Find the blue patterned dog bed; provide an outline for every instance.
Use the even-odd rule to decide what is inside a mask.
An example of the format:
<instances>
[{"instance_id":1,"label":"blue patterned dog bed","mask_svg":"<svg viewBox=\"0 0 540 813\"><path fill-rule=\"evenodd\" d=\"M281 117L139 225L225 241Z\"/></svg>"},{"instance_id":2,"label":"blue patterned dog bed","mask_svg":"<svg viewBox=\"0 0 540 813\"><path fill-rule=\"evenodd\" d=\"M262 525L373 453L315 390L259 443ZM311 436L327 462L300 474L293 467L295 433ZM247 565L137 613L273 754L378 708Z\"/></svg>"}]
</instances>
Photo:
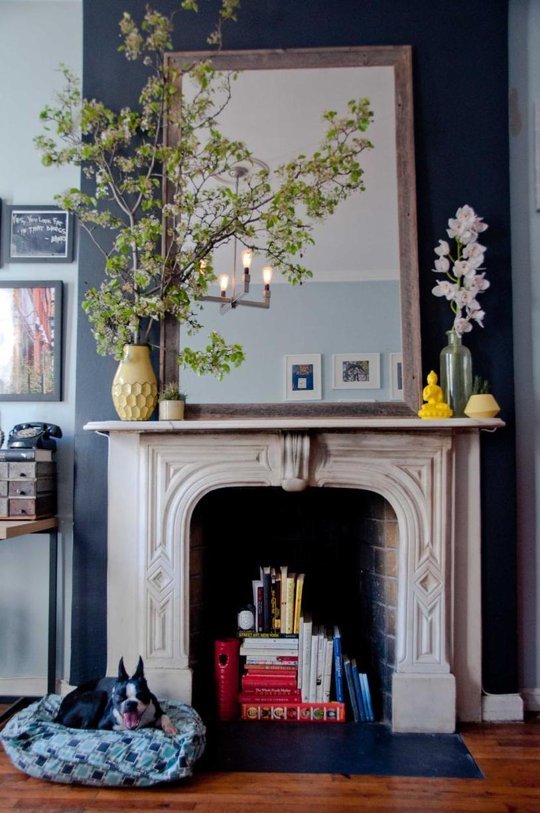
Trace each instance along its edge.
<instances>
[{"instance_id":1,"label":"blue patterned dog bed","mask_svg":"<svg viewBox=\"0 0 540 813\"><path fill-rule=\"evenodd\" d=\"M15 766L31 776L57 782L101 786L145 786L182 779L191 775L194 763L202 755L205 745L205 728L199 716L190 706L172 701L160 701L163 709L174 723L179 733L171 737L159 729L147 728L136 731L95 731L72 729L53 722L61 701L60 695L49 695L15 715L0 733L4 749Z\"/></svg>"}]
</instances>

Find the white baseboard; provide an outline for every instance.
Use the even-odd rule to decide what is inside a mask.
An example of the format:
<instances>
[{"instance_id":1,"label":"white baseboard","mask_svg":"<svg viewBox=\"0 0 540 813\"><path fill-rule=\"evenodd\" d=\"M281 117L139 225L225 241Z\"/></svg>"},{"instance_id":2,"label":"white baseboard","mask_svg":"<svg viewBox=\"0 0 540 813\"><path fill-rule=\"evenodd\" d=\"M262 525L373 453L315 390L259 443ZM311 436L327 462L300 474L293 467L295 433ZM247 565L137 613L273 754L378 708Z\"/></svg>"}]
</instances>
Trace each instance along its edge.
<instances>
[{"instance_id":1,"label":"white baseboard","mask_svg":"<svg viewBox=\"0 0 540 813\"><path fill-rule=\"evenodd\" d=\"M486 722L522 721L524 718L524 705L523 700L520 694L485 694L482 698L482 720Z\"/></svg>"},{"instance_id":2,"label":"white baseboard","mask_svg":"<svg viewBox=\"0 0 540 813\"><path fill-rule=\"evenodd\" d=\"M11 697L41 697L47 694L47 677L13 677L11 678L0 678L0 696ZM56 685L55 692L63 696L74 687L63 679L58 679Z\"/></svg>"},{"instance_id":3,"label":"white baseboard","mask_svg":"<svg viewBox=\"0 0 540 813\"><path fill-rule=\"evenodd\" d=\"M10 678L0 678L0 696L15 697L40 697L46 693L47 680L46 677L14 677Z\"/></svg>"},{"instance_id":4,"label":"white baseboard","mask_svg":"<svg viewBox=\"0 0 540 813\"><path fill-rule=\"evenodd\" d=\"M521 696L523 700L526 712L540 712L540 688L533 688L531 689L525 689L521 690Z\"/></svg>"}]
</instances>

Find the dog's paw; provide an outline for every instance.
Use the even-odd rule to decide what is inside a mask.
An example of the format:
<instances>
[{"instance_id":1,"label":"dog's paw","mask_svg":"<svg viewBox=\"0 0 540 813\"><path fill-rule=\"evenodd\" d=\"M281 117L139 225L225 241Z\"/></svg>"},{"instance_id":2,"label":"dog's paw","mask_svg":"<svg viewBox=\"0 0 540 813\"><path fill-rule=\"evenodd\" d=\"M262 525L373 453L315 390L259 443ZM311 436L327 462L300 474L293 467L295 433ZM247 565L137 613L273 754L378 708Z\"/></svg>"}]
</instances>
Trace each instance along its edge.
<instances>
[{"instance_id":1,"label":"dog's paw","mask_svg":"<svg viewBox=\"0 0 540 813\"><path fill-rule=\"evenodd\" d=\"M160 722L161 727L165 734L172 736L178 733L176 728L170 719L167 715L162 715Z\"/></svg>"}]
</instances>

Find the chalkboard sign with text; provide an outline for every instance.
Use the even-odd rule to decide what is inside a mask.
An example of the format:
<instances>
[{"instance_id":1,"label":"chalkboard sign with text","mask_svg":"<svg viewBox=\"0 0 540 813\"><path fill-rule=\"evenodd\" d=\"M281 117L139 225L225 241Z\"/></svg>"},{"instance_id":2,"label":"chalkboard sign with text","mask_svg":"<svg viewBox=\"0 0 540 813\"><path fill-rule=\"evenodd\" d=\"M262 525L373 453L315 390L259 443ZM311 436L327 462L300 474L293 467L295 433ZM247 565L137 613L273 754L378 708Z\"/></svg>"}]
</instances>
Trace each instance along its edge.
<instances>
[{"instance_id":1,"label":"chalkboard sign with text","mask_svg":"<svg viewBox=\"0 0 540 813\"><path fill-rule=\"evenodd\" d=\"M51 262L56 263L73 261L73 218L71 214L54 206L7 206L4 217L3 241L5 262Z\"/></svg>"}]
</instances>

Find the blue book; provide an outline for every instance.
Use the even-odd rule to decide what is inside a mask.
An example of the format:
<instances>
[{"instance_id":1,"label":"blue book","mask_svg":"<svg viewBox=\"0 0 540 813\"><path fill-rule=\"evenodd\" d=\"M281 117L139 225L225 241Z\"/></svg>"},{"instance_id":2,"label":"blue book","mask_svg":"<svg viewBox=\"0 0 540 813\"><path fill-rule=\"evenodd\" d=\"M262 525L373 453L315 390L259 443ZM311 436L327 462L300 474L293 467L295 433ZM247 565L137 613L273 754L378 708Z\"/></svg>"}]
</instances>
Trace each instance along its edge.
<instances>
[{"instance_id":1,"label":"blue book","mask_svg":"<svg viewBox=\"0 0 540 813\"><path fill-rule=\"evenodd\" d=\"M349 658L345 655L343 655L343 665L350 702L353 714L353 718L354 722L360 722L359 708L354 687L352 666Z\"/></svg>"},{"instance_id":2,"label":"blue book","mask_svg":"<svg viewBox=\"0 0 540 813\"><path fill-rule=\"evenodd\" d=\"M366 673L360 673L360 680L366 707L368 721L374 721L374 713L372 705L371 696L368 677Z\"/></svg>"},{"instance_id":3,"label":"blue book","mask_svg":"<svg viewBox=\"0 0 540 813\"><path fill-rule=\"evenodd\" d=\"M343 660L341 637L339 629L336 625L334 628L334 638L333 642L334 654L334 668L335 690L335 699L339 702L344 702Z\"/></svg>"},{"instance_id":4,"label":"blue book","mask_svg":"<svg viewBox=\"0 0 540 813\"><path fill-rule=\"evenodd\" d=\"M353 680L353 684L356 695L358 705L360 721L364 722L367 721L367 715L365 707L364 700L360 683L360 678L358 669L355 660L352 658L351 663L352 674Z\"/></svg>"}]
</instances>

